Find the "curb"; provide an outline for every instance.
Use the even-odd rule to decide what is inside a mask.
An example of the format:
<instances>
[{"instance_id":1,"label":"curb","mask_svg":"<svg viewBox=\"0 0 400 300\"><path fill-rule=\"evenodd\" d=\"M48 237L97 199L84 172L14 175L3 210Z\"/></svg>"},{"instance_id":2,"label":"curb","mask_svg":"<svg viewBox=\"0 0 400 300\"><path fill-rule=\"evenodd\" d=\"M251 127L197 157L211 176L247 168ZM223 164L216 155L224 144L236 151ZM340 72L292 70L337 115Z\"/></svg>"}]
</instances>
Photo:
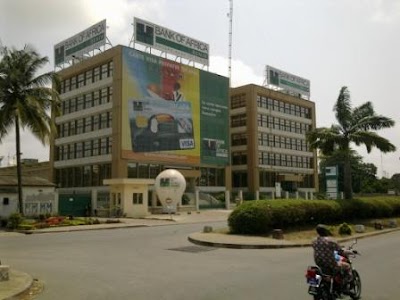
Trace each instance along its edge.
<instances>
[{"instance_id":1,"label":"curb","mask_svg":"<svg viewBox=\"0 0 400 300\"><path fill-rule=\"evenodd\" d=\"M220 242L214 242L204 239L196 238L194 237L195 233L188 236L188 240L192 243L198 245L210 247L222 248L239 249L271 249L292 248L311 247L311 242L286 243L278 243L274 244L266 242L265 244L252 244L247 242L237 243L228 242L224 243ZM400 230L400 228L393 228L391 229L385 229L381 230L349 237L337 239L339 243L350 241L356 239L361 239L375 236L398 231ZM206 233L206 235L211 235L214 233ZM245 236L243 239L246 240Z\"/></svg>"},{"instance_id":2,"label":"curb","mask_svg":"<svg viewBox=\"0 0 400 300\"><path fill-rule=\"evenodd\" d=\"M10 270L10 277L10 281L14 279L11 277L20 276L21 276L25 278L25 282L21 285L13 289L15 290L9 293L10 295L5 298L1 298L4 300L15 300L21 295L27 291L31 288L33 284L33 280L32 276L26 273L20 271L14 270Z\"/></svg>"},{"instance_id":3,"label":"curb","mask_svg":"<svg viewBox=\"0 0 400 300\"><path fill-rule=\"evenodd\" d=\"M98 230L119 229L127 228L144 227L151 227L148 225L144 225L141 224L137 225L128 225L109 227L103 227L83 228L79 228L79 226L75 227L66 226L66 229L56 230L36 229L38 230L17 230L13 232L15 232L28 235L31 234L36 234L55 233L76 232L86 231L93 230Z\"/></svg>"}]
</instances>

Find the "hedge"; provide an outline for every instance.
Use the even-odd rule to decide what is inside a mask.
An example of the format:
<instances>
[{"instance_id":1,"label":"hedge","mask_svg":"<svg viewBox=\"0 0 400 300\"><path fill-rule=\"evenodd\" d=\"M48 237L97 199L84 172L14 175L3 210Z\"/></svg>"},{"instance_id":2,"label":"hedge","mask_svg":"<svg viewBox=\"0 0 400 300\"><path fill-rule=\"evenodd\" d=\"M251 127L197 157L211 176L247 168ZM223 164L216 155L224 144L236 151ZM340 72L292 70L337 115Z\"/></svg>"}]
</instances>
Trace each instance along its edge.
<instances>
[{"instance_id":1,"label":"hedge","mask_svg":"<svg viewBox=\"0 0 400 300\"><path fill-rule=\"evenodd\" d=\"M400 216L400 198L382 198L355 199L353 200L282 200L259 200L247 201L235 208L228 218L228 223L231 234L267 234L276 228L282 229L306 225L314 225L320 223L325 223L346 222L357 219L383 218L396 216Z\"/></svg>"}]
</instances>

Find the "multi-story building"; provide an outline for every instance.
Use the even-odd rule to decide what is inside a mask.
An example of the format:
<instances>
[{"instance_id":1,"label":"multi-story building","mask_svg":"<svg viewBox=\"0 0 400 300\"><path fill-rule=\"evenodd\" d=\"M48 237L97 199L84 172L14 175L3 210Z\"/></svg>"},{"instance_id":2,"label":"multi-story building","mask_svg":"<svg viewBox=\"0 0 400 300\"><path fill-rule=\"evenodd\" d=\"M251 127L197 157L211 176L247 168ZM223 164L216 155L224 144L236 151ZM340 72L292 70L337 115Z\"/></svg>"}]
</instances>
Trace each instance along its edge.
<instances>
[{"instance_id":1,"label":"multi-story building","mask_svg":"<svg viewBox=\"0 0 400 300\"><path fill-rule=\"evenodd\" d=\"M315 103L304 99L252 84L230 89L230 120L232 185L235 190L241 190L249 192L251 197L258 197L263 198L261 194L275 192L278 196L285 197L281 192L312 192L318 189L317 163L316 152L310 149L306 140L306 133L311 129L315 128Z\"/></svg>"},{"instance_id":2,"label":"multi-story building","mask_svg":"<svg viewBox=\"0 0 400 300\"><path fill-rule=\"evenodd\" d=\"M123 46L117 46L95 56L78 60L72 65L57 72L62 79L61 92L61 115L53 116L59 133L52 141L50 152L50 160L53 181L58 185L60 213L78 213L89 208L98 209L110 207L110 187L103 184L105 179L154 179L162 170L170 168L178 169L187 179L187 194L193 193L197 190L207 192L226 192L226 181L231 180L225 170L229 162L229 86L227 78L164 58ZM151 188L148 197L150 206L156 208L161 206ZM194 206L193 197L188 197L180 205Z\"/></svg>"}]
</instances>

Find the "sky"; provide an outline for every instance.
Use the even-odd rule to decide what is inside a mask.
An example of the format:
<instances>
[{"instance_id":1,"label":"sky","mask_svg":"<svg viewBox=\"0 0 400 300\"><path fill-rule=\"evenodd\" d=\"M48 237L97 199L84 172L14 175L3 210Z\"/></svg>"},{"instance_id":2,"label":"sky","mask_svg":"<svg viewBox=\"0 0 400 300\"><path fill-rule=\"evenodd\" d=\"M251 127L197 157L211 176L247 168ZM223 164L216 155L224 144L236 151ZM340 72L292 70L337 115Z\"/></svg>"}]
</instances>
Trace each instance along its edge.
<instances>
[{"instance_id":1,"label":"sky","mask_svg":"<svg viewBox=\"0 0 400 300\"><path fill-rule=\"evenodd\" d=\"M266 64L310 80L311 84L311 101L316 103L317 127L328 127L336 122L333 107L342 86L348 86L353 106L358 106L368 101L372 102L377 113L393 119L396 123L395 127L379 131L380 135L388 139L399 149L395 152L383 154L377 149L368 154L364 147L352 147L362 156L365 163L372 163L378 168L377 177L389 177L400 172L400 140L398 136L400 125L400 92L396 92L400 78L400 0L233 0L231 82L233 87L251 83L260 85L264 82ZM54 69L54 45L80 32L103 19L107 19L107 36L113 46L118 45L128 46L133 34L133 18L137 17L170 29L209 44L210 48L210 71L228 77L229 55L229 0L71 0L67 1L53 0L0 0L0 40L3 46L21 48L26 44L32 44L42 56L47 56L50 62L42 72ZM27 130L22 135L22 158L35 158L45 162L49 159L49 148L40 144ZM15 156L15 136L12 132L0 142L0 156L4 156L2 167Z\"/></svg>"}]
</instances>

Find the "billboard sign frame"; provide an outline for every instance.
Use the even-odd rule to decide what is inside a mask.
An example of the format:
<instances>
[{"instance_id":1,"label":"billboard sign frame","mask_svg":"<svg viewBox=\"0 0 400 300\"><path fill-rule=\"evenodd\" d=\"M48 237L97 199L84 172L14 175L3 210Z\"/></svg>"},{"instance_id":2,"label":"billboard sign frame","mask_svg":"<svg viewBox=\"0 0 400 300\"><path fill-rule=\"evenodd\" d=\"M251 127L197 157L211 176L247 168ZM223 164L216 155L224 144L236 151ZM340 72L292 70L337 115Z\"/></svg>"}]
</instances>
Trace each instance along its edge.
<instances>
[{"instance_id":1,"label":"billboard sign frame","mask_svg":"<svg viewBox=\"0 0 400 300\"><path fill-rule=\"evenodd\" d=\"M67 39L59 43L54 46L54 56L55 66L59 65L73 59L76 55L78 57L83 55L83 54L96 49L106 44L106 18L70 38Z\"/></svg>"},{"instance_id":2,"label":"billboard sign frame","mask_svg":"<svg viewBox=\"0 0 400 300\"><path fill-rule=\"evenodd\" d=\"M224 166L229 165L229 127L225 124L229 124L229 79L219 75L132 48L123 47L122 56L122 71L124 75L122 83L122 104L121 133L121 158L137 161L146 161L158 163L176 163L180 165L193 165L206 164Z\"/></svg>"},{"instance_id":3,"label":"billboard sign frame","mask_svg":"<svg viewBox=\"0 0 400 300\"><path fill-rule=\"evenodd\" d=\"M300 94L305 96L310 97L310 80L300 77L273 67L268 65L266 66L267 76L267 80L269 84L297 94Z\"/></svg>"},{"instance_id":4,"label":"billboard sign frame","mask_svg":"<svg viewBox=\"0 0 400 300\"><path fill-rule=\"evenodd\" d=\"M209 66L209 44L203 42L192 38L162 26L134 17L134 36L135 42L145 46L153 48L160 51L165 52L205 65Z\"/></svg>"}]
</instances>

